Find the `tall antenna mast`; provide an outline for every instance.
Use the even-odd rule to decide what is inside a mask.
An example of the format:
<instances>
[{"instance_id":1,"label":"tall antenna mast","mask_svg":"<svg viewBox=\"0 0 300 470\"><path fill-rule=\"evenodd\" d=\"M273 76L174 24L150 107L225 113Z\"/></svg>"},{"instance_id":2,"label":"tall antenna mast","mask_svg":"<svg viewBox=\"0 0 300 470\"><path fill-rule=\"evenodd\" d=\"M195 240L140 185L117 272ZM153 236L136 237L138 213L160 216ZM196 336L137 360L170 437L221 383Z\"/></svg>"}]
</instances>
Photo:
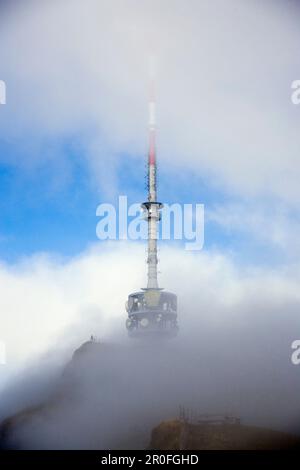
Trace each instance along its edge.
<instances>
[{"instance_id":1,"label":"tall antenna mast","mask_svg":"<svg viewBox=\"0 0 300 470\"><path fill-rule=\"evenodd\" d=\"M146 213L148 224L148 255L147 259L148 269L148 274L147 289L158 289L157 270L158 261L157 252L157 237L158 223L160 219L160 210L164 205L158 202L157 201L157 173L156 150L156 119L155 74L155 60L152 56L150 63L150 85L149 108L149 142L148 165L148 202L141 204Z\"/></svg>"},{"instance_id":2,"label":"tall antenna mast","mask_svg":"<svg viewBox=\"0 0 300 470\"><path fill-rule=\"evenodd\" d=\"M149 334L153 334L166 336L176 336L178 331L177 316L177 296L173 293L167 292L163 289L158 287L157 270L158 260L157 254L158 224L160 220L160 214L163 204L157 201L157 173L156 150L156 115L155 92L155 65L152 58L150 73L149 119L149 138L148 171L147 177L148 183L148 200L141 205L147 218L148 226L148 251L147 262L148 266L147 281L147 287L143 288L141 292L136 292L129 294L126 304L126 309L128 316L126 320L126 327L130 336L141 336Z\"/></svg>"}]
</instances>

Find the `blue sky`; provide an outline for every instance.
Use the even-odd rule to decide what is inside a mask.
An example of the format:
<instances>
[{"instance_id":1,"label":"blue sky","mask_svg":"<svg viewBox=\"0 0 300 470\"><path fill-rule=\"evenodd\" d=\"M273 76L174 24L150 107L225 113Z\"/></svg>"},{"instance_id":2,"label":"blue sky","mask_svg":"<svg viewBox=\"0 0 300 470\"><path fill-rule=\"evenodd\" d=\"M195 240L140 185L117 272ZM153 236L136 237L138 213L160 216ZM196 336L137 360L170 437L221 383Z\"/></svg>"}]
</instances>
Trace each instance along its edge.
<instances>
[{"instance_id":1,"label":"blue sky","mask_svg":"<svg viewBox=\"0 0 300 470\"><path fill-rule=\"evenodd\" d=\"M96 214L96 207L103 202L108 202L117 205L118 195L127 195L129 204L146 200L145 177L146 155L132 158L125 154L120 158L124 162L118 167L117 175L119 192L113 196L101 193L101 187L97 188L90 181L90 177L82 156L72 148L72 144L64 143L63 148L64 155L72 162L60 183L60 169L46 164L39 168L32 169L20 168L16 165L2 164L0 173L1 223L1 259L11 262L16 261L20 257L32 254L39 251L45 251L56 252L63 256L73 255L85 249L87 245L96 241L96 225L98 221ZM218 194L209 190L199 176L186 175L182 186L172 187L171 172L163 171L159 178L161 199L165 201L184 203L208 203L217 200ZM0 151L13 158L22 156L22 148L16 144L5 145L1 144ZM193 191L192 187L197 188L201 187L201 198L198 190Z\"/></svg>"},{"instance_id":2,"label":"blue sky","mask_svg":"<svg viewBox=\"0 0 300 470\"><path fill-rule=\"evenodd\" d=\"M77 157L73 151L72 157L73 161L72 165L68 170L68 175L63 177L64 181L60 182L60 169L47 164L33 170L15 165L2 164L0 172L1 210L1 258L13 262L20 257L41 251L57 252L62 255L72 255L84 249L89 241L94 241L95 229L95 208L97 204L97 194L91 191L84 166L78 161L78 166L74 163ZM1 145L1 151L22 157L22 146L12 144L8 146ZM65 144L64 155L68 154L69 150Z\"/></svg>"},{"instance_id":3,"label":"blue sky","mask_svg":"<svg viewBox=\"0 0 300 470\"><path fill-rule=\"evenodd\" d=\"M74 148L72 141L59 144L49 141L48 146L52 146L71 163L64 167L64 175L60 174L61 167L47 163L34 169L6 163L1 165L0 174L1 228L0 249L1 259L9 263L14 263L20 258L39 252L47 252L64 257L73 256L85 250L87 246L95 242L103 243L96 238L96 227L98 220L96 210L99 203L107 202L117 206L118 195L127 195L129 204L146 200L145 171L146 156L121 155L121 163L117 169L118 192L112 196L101 192L101 185L91 184L90 175L81 152ZM205 204L205 211L211 211L215 205L236 202L237 198L209 184L209 180L188 171L179 177L174 171L161 164L160 168L159 181L159 190L160 200L170 203ZM231 252L239 261L264 264L278 262L278 253L274 261L274 253L265 243L261 244L251 240L251 235L228 229L206 219L205 230L205 250L211 249ZM24 147L13 142L8 145L2 142L0 146L0 152L13 160L21 158Z\"/></svg>"}]
</instances>

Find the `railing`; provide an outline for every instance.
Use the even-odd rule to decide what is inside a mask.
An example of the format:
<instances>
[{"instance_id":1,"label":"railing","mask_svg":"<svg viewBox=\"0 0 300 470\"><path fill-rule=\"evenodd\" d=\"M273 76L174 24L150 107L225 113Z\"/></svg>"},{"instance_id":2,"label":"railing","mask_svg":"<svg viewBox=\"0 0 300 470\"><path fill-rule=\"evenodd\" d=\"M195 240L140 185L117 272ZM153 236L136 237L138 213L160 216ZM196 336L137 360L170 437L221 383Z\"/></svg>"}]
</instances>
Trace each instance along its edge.
<instances>
[{"instance_id":1,"label":"railing","mask_svg":"<svg viewBox=\"0 0 300 470\"><path fill-rule=\"evenodd\" d=\"M241 421L240 422L240 418L230 414L203 414L195 411L195 410L181 406L179 408L179 420L184 423L190 424L201 425L217 425L232 424L239 425Z\"/></svg>"}]
</instances>

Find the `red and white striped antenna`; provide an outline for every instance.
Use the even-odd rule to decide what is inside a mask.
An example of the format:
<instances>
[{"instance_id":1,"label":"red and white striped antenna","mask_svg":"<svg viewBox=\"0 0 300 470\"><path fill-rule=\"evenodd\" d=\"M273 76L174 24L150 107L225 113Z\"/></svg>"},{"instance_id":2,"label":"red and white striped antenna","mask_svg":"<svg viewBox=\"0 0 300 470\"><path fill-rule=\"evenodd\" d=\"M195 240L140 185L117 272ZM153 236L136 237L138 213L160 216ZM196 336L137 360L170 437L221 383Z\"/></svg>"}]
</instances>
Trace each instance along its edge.
<instances>
[{"instance_id":1,"label":"red and white striped antenna","mask_svg":"<svg viewBox=\"0 0 300 470\"><path fill-rule=\"evenodd\" d=\"M146 211L148 223L148 255L147 259L148 267L148 278L147 289L158 289L157 270L158 259L157 254L157 226L160 219L160 210L163 206L161 203L157 202L157 168L156 145L156 64L156 60L153 55L149 60L149 76L150 80L149 101L149 141L148 164L148 202L142 204L142 208Z\"/></svg>"}]
</instances>

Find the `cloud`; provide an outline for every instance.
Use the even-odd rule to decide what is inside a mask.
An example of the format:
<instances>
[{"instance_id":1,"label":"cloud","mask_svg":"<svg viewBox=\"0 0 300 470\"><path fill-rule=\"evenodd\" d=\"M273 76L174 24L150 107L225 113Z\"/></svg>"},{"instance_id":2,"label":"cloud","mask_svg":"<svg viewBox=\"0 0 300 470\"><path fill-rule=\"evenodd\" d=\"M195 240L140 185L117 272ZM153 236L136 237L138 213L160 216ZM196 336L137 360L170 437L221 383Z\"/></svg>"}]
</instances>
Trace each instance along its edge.
<instances>
[{"instance_id":1,"label":"cloud","mask_svg":"<svg viewBox=\"0 0 300 470\"><path fill-rule=\"evenodd\" d=\"M224 230L227 235L235 235L240 234L257 244L272 250L274 259L278 259L283 253L285 258L285 262L289 261L293 264L299 257L300 251L299 238L298 234L300 229L298 211L292 211L290 207L286 204L278 203L270 206L268 203L259 202L239 201L241 202L219 204L207 209L206 214L206 219L207 223L214 223Z\"/></svg>"},{"instance_id":2,"label":"cloud","mask_svg":"<svg viewBox=\"0 0 300 470\"><path fill-rule=\"evenodd\" d=\"M55 390L57 398L57 379L65 394L72 389L71 400L67 398L20 429L24 448L100 448L115 448L122 433L147 423L156 424L161 417L176 416L179 403L204 412L232 412L241 416L244 423L271 427L283 430L295 430L299 416L299 371L291 362L291 344L297 338L300 296L299 291L299 269L247 269L238 267L227 257L219 253L191 253L168 245L161 251L161 286L178 294L180 331L176 340L160 343L160 349L151 343L128 340L125 328L125 301L128 293L139 290L145 278L144 251L142 246L129 242L125 244L101 244L73 259L61 260L44 255L25 260L12 267L1 266L1 311L6 313L1 320L1 333L7 344L11 373L18 371L17 380L3 394L4 412L12 413L23 406L39 403ZM92 334L97 335L105 349L93 356L93 347L87 367L84 359L73 365L68 375L58 379L62 367L71 355Z\"/></svg>"},{"instance_id":3,"label":"cloud","mask_svg":"<svg viewBox=\"0 0 300 470\"><path fill-rule=\"evenodd\" d=\"M6 343L8 367L13 371L49 349L65 347L73 348L94 334L101 338L126 337L125 328L125 301L129 293L140 289L146 281L145 255L143 246L131 242L127 244L117 243L96 245L78 256L67 260L56 259L49 255L36 255L20 261L13 266L1 265L0 272L1 285L0 298L1 322L1 340ZM179 248L165 246L160 255L162 272L160 285L177 293L183 310L180 322L182 332L194 329L195 311L204 312L200 315L201 321L219 325L220 328L238 321L251 323L251 308L258 305L261 310L261 319L266 320L267 311L286 309L291 304L299 305L299 272L296 268L288 267L280 270L239 268L227 257L219 253L189 253ZM282 323L289 327L289 320L286 313L281 318ZM187 307L191 302L193 306L191 313Z\"/></svg>"},{"instance_id":4,"label":"cloud","mask_svg":"<svg viewBox=\"0 0 300 470\"><path fill-rule=\"evenodd\" d=\"M111 158L119 160L120 154L144 155L146 150L147 56L153 51L158 54L159 147L162 167L171 164L181 170L188 167L210 179L212 184L238 194L276 196L292 204L299 202L299 112L290 99L290 84L297 76L295 58L298 54L299 34L297 17L299 10L297 5L280 1L263 5L258 2L205 2L190 1L188 6L177 0L162 2L154 1L138 2L134 0L103 2L91 0L84 3L64 1L45 4L33 2L25 7L19 5L3 16L0 39L3 71L8 87L8 110L1 120L1 136L17 135L37 140L45 137L81 135L85 143L88 165L101 176L101 167Z\"/></svg>"},{"instance_id":5,"label":"cloud","mask_svg":"<svg viewBox=\"0 0 300 470\"><path fill-rule=\"evenodd\" d=\"M129 263L130 250L121 258L119 268L117 251L94 249L69 260L57 259L52 256L44 254L37 255L21 260L14 266L2 264L0 269L1 285L1 338L6 344L8 364L22 362L45 350L56 342L60 334L65 333L66 329L81 325L88 325L88 329L97 322L97 331L100 335L109 333L109 326L114 318L122 317L127 292L130 287L129 279L137 280L141 270L134 270L132 266L127 271L128 277L126 282L125 275L126 271L124 263ZM80 341L89 338L93 331L88 331L84 328L80 338L74 339ZM120 275L119 283L115 280L118 272L123 273L123 283ZM117 289L118 296L114 295Z\"/></svg>"},{"instance_id":6,"label":"cloud","mask_svg":"<svg viewBox=\"0 0 300 470\"><path fill-rule=\"evenodd\" d=\"M113 0L109 2L60 0L46 3L34 1L16 5L4 12L0 20L1 78L7 83L7 103L0 112L0 138L23 149L10 163L22 168L57 162L53 167L56 173L63 173L65 157L59 146L71 139L81 149L92 176L100 181L101 189L110 194L117 190L118 180L116 174L125 155L143 158L147 149L147 56L154 51L158 56L158 144L161 169L166 172L171 165L175 185L177 175L193 173L202 177L213 188L238 197L238 202L216 206L208 212L209 219L228 230L245 231L261 242L298 254L298 218L293 216L300 198L299 183L299 109L290 102L290 85L299 73L295 59L299 42L299 7L291 3L232 2L164 1ZM116 243L94 246L74 258L62 259L46 253L23 259L12 265L0 264L1 340L6 342L8 364L0 372L5 379L48 349L61 348L64 343L71 349L94 334L106 338L120 338L124 335L125 301L128 293L140 289L145 281L144 246ZM230 378L235 379L230 367L232 357L238 356L242 378L248 359L252 367L259 367L265 357L264 367L272 373L273 355L282 365L282 382L289 363L290 345L297 331L299 304L299 270L293 261L279 268L249 268L235 265L230 257L216 251L189 253L165 246L161 252L161 285L179 295L181 339L202 354L210 341L223 344ZM210 394L214 383L209 381L205 393ZM249 351L243 358L237 354L240 349ZM49 141L56 150L49 153ZM6 154L0 160L8 162Z\"/></svg>"}]
</instances>

